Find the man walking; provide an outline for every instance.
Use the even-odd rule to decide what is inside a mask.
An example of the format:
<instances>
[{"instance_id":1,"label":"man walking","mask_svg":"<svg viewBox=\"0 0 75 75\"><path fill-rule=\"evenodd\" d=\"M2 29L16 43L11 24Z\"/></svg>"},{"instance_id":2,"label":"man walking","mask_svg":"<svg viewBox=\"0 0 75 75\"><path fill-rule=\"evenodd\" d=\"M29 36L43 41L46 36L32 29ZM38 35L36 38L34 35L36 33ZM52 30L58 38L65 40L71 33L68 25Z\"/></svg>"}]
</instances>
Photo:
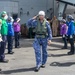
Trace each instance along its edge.
<instances>
[{"instance_id":1,"label":"man walking","mask_svg":"<svg viewBox=\"0 0 75 75\"><path fill-rule=\"evenodd\" d=\"M35 39L33 45L33 47L35 51L36 62L36 66L35 71L38 72L40 68L40 67L44 68L47 60L47 44L50 44L51 43L52 35L52 34L49 22L45 19L45 12L43 11L41 11L37 14L39 15L34 17L28 21L28 26L31 27L29 26L34 26L35 28L35 34L36 32ZM41 49L42 47L42 51Z\"/></svg>"}]
</instances>

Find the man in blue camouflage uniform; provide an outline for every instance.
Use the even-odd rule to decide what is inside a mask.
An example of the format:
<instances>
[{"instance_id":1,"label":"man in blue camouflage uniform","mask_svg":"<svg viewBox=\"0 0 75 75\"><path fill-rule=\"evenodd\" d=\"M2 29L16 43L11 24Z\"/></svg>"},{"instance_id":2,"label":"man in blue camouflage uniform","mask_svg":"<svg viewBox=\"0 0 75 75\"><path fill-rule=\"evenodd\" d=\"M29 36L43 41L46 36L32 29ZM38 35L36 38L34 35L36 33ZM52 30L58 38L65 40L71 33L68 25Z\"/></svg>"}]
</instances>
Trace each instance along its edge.
<instances>
[{"instance_id":1,"label":"man in blue camouflage uniform","mask_svg":"<svg viewBox=\"0 0 75 75\"><path fill-rule=\"evenodd\" d=\"M33 17L33 18L28 21L28 27L35 27L35 30L34 30L36 34L35 37L35 39L33 45L35 52L36 62L36 66L35 71L38 72L40 68L40 67L44 68L47 60L47 55L48 57L47 52L47 45L50 45L52 37L52 33L49 22L47 22L47 20L45 18L45 12L44 11L40 11L38 15L38 16ZM42 47L42 51L41 49Z\"/></svg>"}]
</instances>

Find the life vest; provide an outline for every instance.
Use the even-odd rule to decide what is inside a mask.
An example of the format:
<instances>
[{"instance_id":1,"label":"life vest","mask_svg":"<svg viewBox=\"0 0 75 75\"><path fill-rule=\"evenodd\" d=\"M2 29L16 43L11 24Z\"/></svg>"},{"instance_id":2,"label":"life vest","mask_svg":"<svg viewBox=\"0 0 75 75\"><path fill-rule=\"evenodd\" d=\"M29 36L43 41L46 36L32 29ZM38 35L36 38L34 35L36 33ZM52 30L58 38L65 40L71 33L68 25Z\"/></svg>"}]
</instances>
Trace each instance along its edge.
<instances>
[{"instance_id":1,"label":"life vest","mask_svg":"<svg viewBox=\"0 0 75 75\"><path fill-rule=\"evenodd\" d=\"M43 23L41 23L38 19L37 21L37 25L35 29L36 37L39 38L44 38L48 36L46 23L47 22L45 18Z\"/></svg>"}]
</instances>

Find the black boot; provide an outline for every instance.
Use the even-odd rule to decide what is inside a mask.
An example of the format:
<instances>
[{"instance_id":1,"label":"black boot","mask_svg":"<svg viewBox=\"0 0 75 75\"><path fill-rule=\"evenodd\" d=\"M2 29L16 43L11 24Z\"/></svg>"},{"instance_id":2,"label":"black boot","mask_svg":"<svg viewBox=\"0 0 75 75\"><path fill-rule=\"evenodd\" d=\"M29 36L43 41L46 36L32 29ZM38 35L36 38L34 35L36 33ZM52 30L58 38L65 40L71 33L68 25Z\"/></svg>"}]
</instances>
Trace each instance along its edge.
<instances>
[{"instance_id":1,"label":"black boot","mask_svg":"<svg viewBox=\"0 0 75 75\"><path fill-rule=\"evenodd\" d=\"M3 70L1 69L0 69L1 72Z\"/></svg>"},{"instance_id":2,"label":"black boot","mask_svg":"<svg viewBox=\"0 0 75 75\"><path fill-rule=\"evenodd\" d=\"M8 52L8 54L14 54L14 52Z\"/></svg>"},{"instance_id":3,"label":"black boot","mask_svg":"<svg viewBox=\"0 0 75 75\"><path fill-rule=\"evenodd\" d=\"M34 71L37 72L40 70L40 67L36 67Z\"/></svg>"},{"instance_id":4,"label":"black boot","mask_svg":"<svg viewBox=\"0 0 75 75\"><path fill-rule=\"evenodd\" d=\"M68 55L73 55L74 53L75 52L70 52L72 51L68 52Z\"/></svg>"},{"instance_id":5,"label":"black boot","mask_svg":"<svg viewBox=\"0 0 75 75\"><path fill-rule=\"evenodd\" d=\"M8 63L9 61L10 60L2 59L4 60L0 60L1 63Z\"/></svg>"},{"instance_id":6,"label":"black boot","mask_svg":"<svg viewBox=\"0 0 75 75\"><path fill-rule=\"evenodd\" d=\"M63 49L67 49L67 47L65 46L63 47L61 48Z\"/></svg>"},{"instance_id":7,"label":"black boot","mask_svg":"<svg viewBox=\"0 0 75 75\"><path fill-rule=\"evenodd\" d=\"M41 68L45 68L45 65L41 65Z\"/></svg>"}]
</instances>

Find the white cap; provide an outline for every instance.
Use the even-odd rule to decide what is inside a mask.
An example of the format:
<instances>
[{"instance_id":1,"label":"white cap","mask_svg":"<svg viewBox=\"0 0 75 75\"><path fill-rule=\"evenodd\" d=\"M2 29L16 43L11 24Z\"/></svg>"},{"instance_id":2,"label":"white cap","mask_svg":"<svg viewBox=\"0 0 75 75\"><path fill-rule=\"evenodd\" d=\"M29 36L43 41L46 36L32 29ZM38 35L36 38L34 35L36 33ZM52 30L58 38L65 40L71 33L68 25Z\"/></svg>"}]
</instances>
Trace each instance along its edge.
<instances>
[{"instance_id":1,"label":"white cap","mask_svg":"<svg viewBox=\"0 0 75 75\"><path fill-rule=\"evenodd\" d=\"M45 12L43 11L39 11L38 15L40 15L45 16Z\"/></svg>"}]
</instances>

